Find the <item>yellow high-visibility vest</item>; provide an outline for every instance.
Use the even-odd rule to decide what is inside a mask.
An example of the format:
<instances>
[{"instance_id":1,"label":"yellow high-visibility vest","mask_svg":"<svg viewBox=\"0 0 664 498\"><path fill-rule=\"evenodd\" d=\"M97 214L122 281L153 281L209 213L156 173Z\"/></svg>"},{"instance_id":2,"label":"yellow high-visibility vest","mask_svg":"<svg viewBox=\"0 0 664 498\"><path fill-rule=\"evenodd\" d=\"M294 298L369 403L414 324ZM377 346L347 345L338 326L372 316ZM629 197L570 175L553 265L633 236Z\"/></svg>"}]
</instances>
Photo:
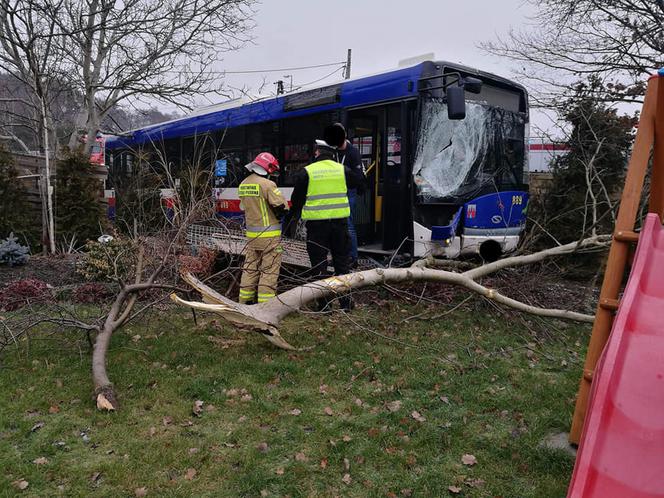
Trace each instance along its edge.
<instances>
[{"instance_id":1,"label":"yellow high-visibility vest","mask_svg":"<svg viewBox=\"0 0 664 498\"><path fill-rule=\"evenodd\" d=\"M324 220L346 218L350 216L350 209L347 194L347 187L344 173L345 169L343 165L331 160L322 160L305 167L308 177L308 185L306 199L301 218L305 220Z\"/></svg>"}]
</instances>

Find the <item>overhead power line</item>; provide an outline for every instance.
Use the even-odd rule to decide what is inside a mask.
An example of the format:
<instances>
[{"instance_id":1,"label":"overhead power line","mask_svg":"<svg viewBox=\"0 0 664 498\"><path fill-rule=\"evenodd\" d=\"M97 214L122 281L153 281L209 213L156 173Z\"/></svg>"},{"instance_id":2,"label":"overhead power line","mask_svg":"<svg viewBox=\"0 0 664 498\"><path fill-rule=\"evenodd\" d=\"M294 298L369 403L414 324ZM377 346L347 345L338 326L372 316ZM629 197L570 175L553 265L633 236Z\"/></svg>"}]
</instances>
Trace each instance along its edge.
<instances>
[{"instance_id":1,"label":"overhead power line","mask_svg":"<svg viewBox=\"0 0 664 498\"><path fill-rule=\"evenodd\" d=\"M310 82L299 85L295 89L298 90L304 87L317 83L326 79L334 75L340 71L345 70L345 66L334 70L334 71L320 78Z\"/></svg>"},{"instance_id":2,"label":"overhead power line","mask_svg":"<svg viewBox=\"0 0 664 498\"><path fill-rule=\"evenodd\" d=\"M232 74L264 73L273 72L291 71L304 70L318 68L335 66L340 65L344 65L347 63L344 61L339 62L306 66L286 68L280 68L260 70L229 71L219 71L219 73Z\"/></svg>"},{"instance_id":3,"label":"overhead power line","mask_svg":"<svg viewBox=\"0 0 664 498\"><path fill-rule=\"evenodd\" d=\"M289 71L295 71L319 68L345 65L346 61L306 66L283 68L258 69L252 70L215 71L202 71L203 73L214 74L242 74L265 73ZM173 72L179 72L198 73L198 72L185 69L180 70L173 70Z\"/></svg>"}]
</instances>

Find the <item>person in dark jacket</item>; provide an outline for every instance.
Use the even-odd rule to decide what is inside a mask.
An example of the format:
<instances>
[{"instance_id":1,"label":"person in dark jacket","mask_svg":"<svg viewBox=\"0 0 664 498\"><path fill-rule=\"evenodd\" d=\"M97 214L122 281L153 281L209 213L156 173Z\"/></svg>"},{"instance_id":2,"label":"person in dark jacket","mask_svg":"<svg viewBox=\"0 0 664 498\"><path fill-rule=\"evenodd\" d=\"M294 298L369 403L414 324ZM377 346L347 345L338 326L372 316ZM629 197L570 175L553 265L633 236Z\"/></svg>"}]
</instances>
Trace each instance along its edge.
<instances>
[{"instance_id":1,"label":"person in dark jacket","mask_svg":"<svg viewBox=\"0 0 664 498\"><path fill-rule=\"evenodd\" d=\"M319 279L327 275L327 254L331 253L334 272L337 276L349 273L351 269L350 248L350 239L348 231L348 221L350 210L347 193L349 189L364 189L364 181L362 173L348 168L337 162L336 148L321 140L317 140L315 146L315 161L295 175L289 218L285 222L287 233L294 230L298 217L306 221L307 241L307 250L311 264L311 273L314 278ZM350 296L342 296L339 301L342 309L349 310L353 307ZM318 311L327 307L327 300L320 300L317 304Z\"/></svg>"},{"instance_id":2,"label":"person in dark jacket","mask_svg":"<svg viewBox=\"0 0 664 498\"><path fill-rule=\"evenodd\" d=\"M325 128L323 140L337 148L337 161L352 170L362 174L363 179L365 174L360 152L347 138L347 134L344 126L340 123L335 123ZM357 218L356 210L357 198L357 189L349 187L348 193L348 197L351 213L348 220L348 226L351 245L350 251L351 255L351 265L354 269L357 265L358 255L358 247L357 234L354 222Z\"/></svg>"}]
</instances>

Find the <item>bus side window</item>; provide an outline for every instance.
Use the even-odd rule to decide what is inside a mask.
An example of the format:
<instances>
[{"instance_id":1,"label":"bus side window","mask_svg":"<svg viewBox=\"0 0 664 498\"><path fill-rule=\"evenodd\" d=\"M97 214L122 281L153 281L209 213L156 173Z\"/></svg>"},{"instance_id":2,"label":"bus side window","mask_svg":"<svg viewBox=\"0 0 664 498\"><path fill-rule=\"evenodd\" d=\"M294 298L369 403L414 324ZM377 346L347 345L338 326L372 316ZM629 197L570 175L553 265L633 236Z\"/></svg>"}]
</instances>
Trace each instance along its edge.
<instances>
[{"instance_id":1,"label":"bus side window","mask_svg":"<svg viewBox=\"0 0 664 498\"><path fill-rule=\"evenodd\" d=\"M340 121L341 117L339 111L331 111L310 115L283 119L280 131L281 147L277 156L281 166L281 173L279 181L280 186L293 186L295 175L305 166L313 162L313 144L315 139L322 138L324 128L332 123Z\"/></svg>"},{"instance_id":2,"label":"bus side window","mask_svg":"<svg viewBox=\"0 0 664 498\"><path fill-rule=\"evenodd\" d=\"M311 153L311 146L308 144L288 144L283 146L283 158L281 162L281 168L282 172L281 176L281 186L293 186L295 175L310 162Z\"/></svg>"},{"instance_id":3,"label":"bus side window","mask_svg":"<svg viewBox=\"0 0 664 498\"><path fill-rule=\"evenodd\" d=\"M248 172L244 166L248 162L246 159L246 153L242 150L229 150L226 149L217 151L217 160L226 160L226 175L221 178L214 178L217 185L222 188L236 188L244 179L248 174Z\"/></svg>"}]
</instances>

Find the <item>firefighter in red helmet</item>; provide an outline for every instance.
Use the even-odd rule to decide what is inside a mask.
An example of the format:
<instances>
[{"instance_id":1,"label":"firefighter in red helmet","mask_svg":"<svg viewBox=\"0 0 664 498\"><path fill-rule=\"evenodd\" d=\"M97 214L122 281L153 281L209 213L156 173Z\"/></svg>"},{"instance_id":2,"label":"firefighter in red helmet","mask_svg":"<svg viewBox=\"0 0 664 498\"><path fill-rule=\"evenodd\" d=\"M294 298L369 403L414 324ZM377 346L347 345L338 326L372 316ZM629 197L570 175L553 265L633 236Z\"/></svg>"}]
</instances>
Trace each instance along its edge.
<instances>
[{"instance_id":1,"label":"firefighter in red helmet","mask_svg":"<svg viewBox=\"0 0 664 498\"><path fill-rule=\"evenodd\" d=\"M245 304L256 302L265 302L276 295L277 286L282 256L280 219L288 209L288 204L275 183L267 177L278 174L279 166L277 159L270 153L262 152L251 162L245 166L251 173L239 186L239 195L245 216L247 243L239 294L239 302Z\"/></svg>"}]
</instances>

